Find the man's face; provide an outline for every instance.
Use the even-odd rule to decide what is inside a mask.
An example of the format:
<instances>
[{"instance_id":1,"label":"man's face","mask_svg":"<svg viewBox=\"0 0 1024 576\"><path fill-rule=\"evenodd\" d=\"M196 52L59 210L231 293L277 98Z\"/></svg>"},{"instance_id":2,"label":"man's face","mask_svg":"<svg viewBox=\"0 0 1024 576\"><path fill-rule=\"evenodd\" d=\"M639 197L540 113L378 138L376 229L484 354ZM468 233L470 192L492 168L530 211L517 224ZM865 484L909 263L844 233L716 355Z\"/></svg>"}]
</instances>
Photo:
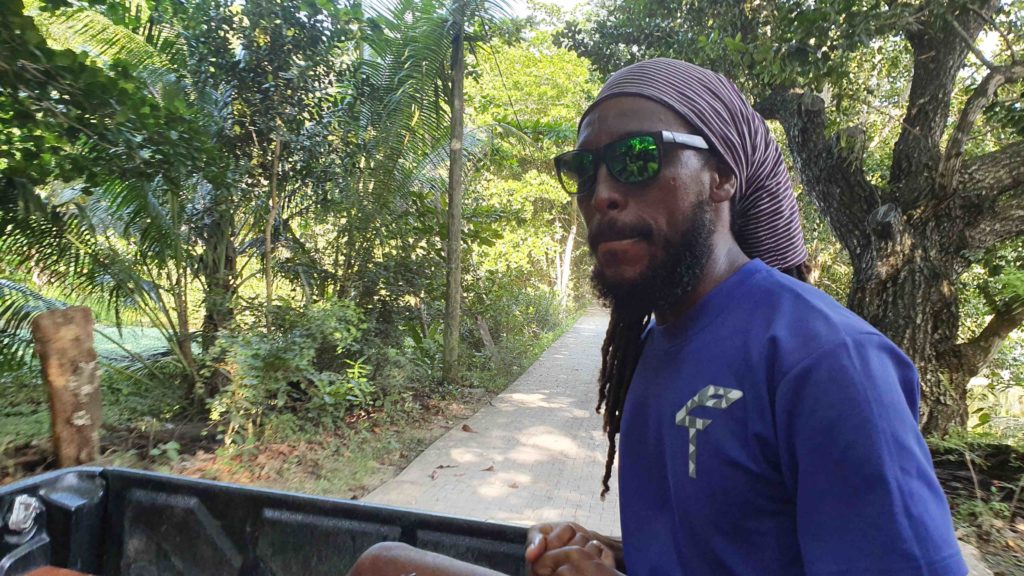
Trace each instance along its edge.
<instances>
[{"instance_id":1,"label":"man's face","mask_svg":"<svg viewBox=\"0 0 1024 576\"><path fill-rule=\"evenodd\" d=\"M595 260L593 281L600 295L615 302L637 304L649 308L669 305L692 290L700 278L710 252L713 229L710 195L712 169L709 159L700 152L667 145L662 149L662 169L653 180L639 184L624 184L611 177L605 165L598 168L594 193L578 196L578 204L588 228L588 242ZM689 123L669 109L651 100L637 97L618 97L604 101L592 110L581 124L577 148L596 149L610 142L639 133L667 130L686 133L696 133Z\"/></svg>"}]
</instances>

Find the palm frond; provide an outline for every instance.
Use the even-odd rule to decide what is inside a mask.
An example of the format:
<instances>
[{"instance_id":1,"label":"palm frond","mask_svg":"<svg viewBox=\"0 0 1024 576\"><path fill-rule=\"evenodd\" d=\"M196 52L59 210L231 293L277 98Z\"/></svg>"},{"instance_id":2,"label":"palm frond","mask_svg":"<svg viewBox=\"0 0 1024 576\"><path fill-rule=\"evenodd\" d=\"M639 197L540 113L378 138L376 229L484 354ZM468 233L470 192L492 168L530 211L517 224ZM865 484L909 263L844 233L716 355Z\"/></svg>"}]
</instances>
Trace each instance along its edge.
<instances>
[{"instance_id":1,"label":"palm frond","mask_svg":"<svg viewBox=\"0 0 1024 576\"><path fill-rule=\"evenodd\" d=\"M24 285L5 279L0 279L0 372L12 372L26 368L32 363L33 343L30 333L31 321L40 313L50 310L66 308L67 304L45 296Z\"/></svg>"},{"instance_id":2,"label":"palm frond","mask_svg":"<svg viewBox=\"0 0 1024 576\"><path fill-rule=\"evenodd\" d=\"M52 11L30 11L37 25L51 46L86 53L104 64L120 61L130 64L138 76L147 82L153 95L158 95L161 87L176 82L176 75L167 57L156 48L131 31L115 24L98 12L85 7L73 7Z\"/></svg>"},{"instance_id":3,"label":"palm frond","mask_svg":"<svg viewBox=\"0 0 1024 576\"><path fill-rule=\"evenodd\" d=\"M122 309L134 309L145 315L153 323L164 324L160 319L169 315L162 299L161 289L154 280L143 276L138 271L131 251L123 253L124 246L106 246L100 225L91 218L99 212L91 211L89 207L100 201L94 198L84 203L76 201L56 206L48 203L33 190L20 190L0 199L0 253L4 253L8 264L18 268L45 269L49 284L60 289L61 296L105 306L119 314ZM137 251L137 244L134 258L142 258L149 255Z\"/></svg>"}]
</instances>

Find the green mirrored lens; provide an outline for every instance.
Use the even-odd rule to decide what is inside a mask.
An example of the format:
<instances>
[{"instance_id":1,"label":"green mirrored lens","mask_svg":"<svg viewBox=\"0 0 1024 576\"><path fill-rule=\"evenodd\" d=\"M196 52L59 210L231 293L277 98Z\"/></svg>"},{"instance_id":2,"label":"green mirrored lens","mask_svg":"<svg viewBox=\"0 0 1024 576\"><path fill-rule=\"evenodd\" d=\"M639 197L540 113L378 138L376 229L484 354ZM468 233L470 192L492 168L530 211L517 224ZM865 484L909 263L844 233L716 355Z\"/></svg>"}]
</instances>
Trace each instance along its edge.
<instances>
[{"instance_id":1,"label":"green mirrored lens","mask_svg":"<svg viewBox=\"0 0 1024 576\"><path fill-rule=\"evenodd\" d=\"M650 179L657 175L660 165L660 159L657 143L654 137L645 135L631 137L612 143L606 153L606 163L611 174L622 182L631 183L639 183Z\"/></svg>"},{"instance_id":2,"label":"green mirrored lens","mask_svg":"<svg viewBox=\"0 0 1024 576\"><path fill-rule=\"evenodd\" d=\"M592 153L583 151L574 151L558 157L557 162L558 173L564 188L570 193L574 194L584 192L595 172L594 165L594 157Z\"/></svg>"}]
</instances>

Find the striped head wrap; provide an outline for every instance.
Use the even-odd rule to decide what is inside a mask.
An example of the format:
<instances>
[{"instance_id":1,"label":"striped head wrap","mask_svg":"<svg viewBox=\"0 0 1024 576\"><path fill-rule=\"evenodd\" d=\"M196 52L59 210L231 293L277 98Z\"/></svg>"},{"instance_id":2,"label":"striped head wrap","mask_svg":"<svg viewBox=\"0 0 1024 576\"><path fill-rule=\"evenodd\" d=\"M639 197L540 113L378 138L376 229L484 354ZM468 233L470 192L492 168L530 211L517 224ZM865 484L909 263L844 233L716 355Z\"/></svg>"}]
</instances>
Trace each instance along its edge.
<instances>
[{"instance_id":1,"label":"striped head wrap","mask_svg":"<svg viewBox=\"0 0 1024 576\"><path fill-rule=\"evenodd\" d=\"M580 122L600 102L618 96L638 96L651 99L675 111L691 124L708 140L711 147L729 166L737 177L737 189L732 202L738 244L748 256L759 258L767 264L782 270L802 265L807 258L796 201L780 149L768 130L764 120L747 102L734 84L723 76L692 64L667 58L659 58L633 64L614 73L600 91L596 100L584 113Z\"/></svg>"}]
</instances>

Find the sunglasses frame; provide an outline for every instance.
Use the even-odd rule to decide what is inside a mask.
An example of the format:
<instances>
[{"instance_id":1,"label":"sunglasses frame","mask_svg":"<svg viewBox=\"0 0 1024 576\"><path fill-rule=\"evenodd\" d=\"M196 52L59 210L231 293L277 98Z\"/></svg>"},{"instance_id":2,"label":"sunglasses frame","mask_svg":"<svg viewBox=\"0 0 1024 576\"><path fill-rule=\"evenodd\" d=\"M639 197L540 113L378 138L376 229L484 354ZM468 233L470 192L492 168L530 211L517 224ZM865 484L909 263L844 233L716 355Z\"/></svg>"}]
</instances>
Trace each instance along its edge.
<instances>
[{"instance_id":1,"label":"sunglasses frame","mask_svg":"<svg viewBox=\"0 0 1024 576\"><path fill-rule=\"evenodd\" d=\"M596 179L582 191L579 190L580 186L576 185L577 191L571 191L562 175L560 160L574 154L583 153L589 154L593 157L595 169L594 177L602 164L609 168L609 175L619 182L630 185L636 185L648 182L657 177L661 170L663 157L662 146L666 144L672 144L702 150L710 150L709 146L704 138L698 135L663 130L655 132L631 134L608 143L597 149L576 149L560 154L553 159L555 170L560 184L567 193L572 196L579 196L592 193ZM626 182L613 173L607 163L606 158L613 146L619 145L625 140L643 136L653 137L658 153L658 168L653 175L640 181L632 182Z\"/></svg>"}]
</instances>

